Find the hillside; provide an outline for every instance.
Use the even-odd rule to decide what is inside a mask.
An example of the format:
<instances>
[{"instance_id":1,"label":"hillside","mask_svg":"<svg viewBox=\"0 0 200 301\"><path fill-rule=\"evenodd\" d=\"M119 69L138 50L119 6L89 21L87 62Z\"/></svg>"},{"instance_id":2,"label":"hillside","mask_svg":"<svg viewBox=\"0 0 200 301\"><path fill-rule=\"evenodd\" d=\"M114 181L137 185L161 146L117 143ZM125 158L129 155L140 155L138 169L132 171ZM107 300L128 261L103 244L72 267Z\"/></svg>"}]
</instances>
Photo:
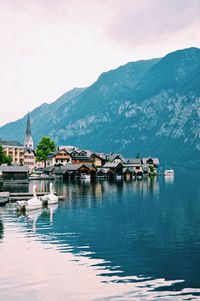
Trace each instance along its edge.
<instances>
[{"instance_id":1,"label":"hillside","mask_svg":"<svg viewBox=\"0 0 200 301\"><path fill-rule=\"evenodd\" d=\"M190 166L190 168L200 168L200 48L190 48L173 52L160 59L147 60L129 63L116 69L102 74L94 84L85 89L75 89L66 93L55 102L51 104L43 104L30 113L34 138L36 142L44 135L50 135L59 144L71 144L83 148L105 151L121 152L127 156L135 156L138 152L144 156L148 155L159 156L163 165L169 164L179 166ZM16 139L23 141L26 120L26 116L13 123L8 124L0 128L0 137L6 139Z\"/></svg>"}]
</instances>

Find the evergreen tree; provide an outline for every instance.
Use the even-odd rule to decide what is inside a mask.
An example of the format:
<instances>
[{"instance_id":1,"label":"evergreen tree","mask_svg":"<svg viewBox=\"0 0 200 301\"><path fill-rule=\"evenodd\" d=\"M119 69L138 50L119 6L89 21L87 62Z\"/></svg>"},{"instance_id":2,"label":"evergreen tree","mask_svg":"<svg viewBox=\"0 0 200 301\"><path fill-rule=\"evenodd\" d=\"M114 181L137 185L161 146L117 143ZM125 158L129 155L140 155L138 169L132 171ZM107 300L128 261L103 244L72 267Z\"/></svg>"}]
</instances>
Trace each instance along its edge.
<instances>
[{"instance_id":1,"label":"evergreen tree","mask_svg":"<svg viewBox=\"0 0 200 301\"><path fill-rule=\"evenodd\" d=\"M11 165L12 161L12 159L9 155L8 157L4 152L4 150L1 144L0 146L0 165L3 164Z\"/></svg>"},{"instance_id":2,"label":"evergreen tree","mask_svg":"<svg viewBox=\"0 0 200 301\"><path fill-rule=\"evenodd\" d=\"M4 160L5 156L4 151L2 145L0 145L0 164L4 163Z\"/></svg>"},{"instance_id":3,"label":"evergreen tree","mask_svg":"<svg viewBox=\"0 0 200 301\"><path fill-rule=\"evenodd\" d=\"M42 162L40 161L44 161L46 167L46 162L48 155L56 150L56 146L54 141L49 137L48 136L44 136L40 141L36 149L36 160Z\"/></svg>"}]
</instances>

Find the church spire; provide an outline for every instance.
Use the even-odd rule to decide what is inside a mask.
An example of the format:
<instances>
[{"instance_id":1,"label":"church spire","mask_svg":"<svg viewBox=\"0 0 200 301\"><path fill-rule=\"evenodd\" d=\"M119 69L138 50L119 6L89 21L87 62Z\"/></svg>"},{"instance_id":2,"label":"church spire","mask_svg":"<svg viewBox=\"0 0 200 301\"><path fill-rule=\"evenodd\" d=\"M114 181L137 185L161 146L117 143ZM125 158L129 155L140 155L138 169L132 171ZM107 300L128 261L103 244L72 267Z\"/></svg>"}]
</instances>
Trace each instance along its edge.
<instances>
[{"instance_id":1,"label":"church spire","mask_svg":"<svg viewBox=\"0 0 200 301\"><path fill-rule=\"evenodd\" d=\"M25 136L24 145L25 148L29 148L33 149L33 141L31 131L30 116L28 112L27 119L26 132Z\"/></svg>"},{"instance_id":2,"label":"church spire","mask_svg":"<svg viewBox=\"0 0 200 301\"><path fill-rule=\"evenodd\" d=\"M28 112L27 122L26 131L26 136L30 136L28 137L32 136L31 133L31 129L30 120L30 116Z\"/></svg>"}]
</instances>

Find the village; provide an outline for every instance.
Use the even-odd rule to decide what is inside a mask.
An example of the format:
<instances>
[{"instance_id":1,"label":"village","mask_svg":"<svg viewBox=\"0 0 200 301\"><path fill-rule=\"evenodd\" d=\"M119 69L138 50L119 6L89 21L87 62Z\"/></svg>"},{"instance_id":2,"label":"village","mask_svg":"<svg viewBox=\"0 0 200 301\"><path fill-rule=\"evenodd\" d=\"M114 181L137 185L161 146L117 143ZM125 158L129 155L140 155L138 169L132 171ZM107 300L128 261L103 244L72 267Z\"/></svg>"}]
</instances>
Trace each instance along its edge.
<instances>
[{"instance_id":1,"label":"village","mask_svg":"<svg viewBox=\"0 0 200 301\"><path fill-rule=\"evenodd\" d=\"M46 160L39 161L36 156L31 130L30 116L28 114L25 137L23 145L17 141L0 140L0 145L3 149L5 155L10 158L11 164L4 164L0 165L0 173L4 182L15 182L24 183L32 179L52 179L56 178L71 179L83 179L87 180L95 178L114 179L141 179L145 176L153 176L158 175L159 159L150 157L142 158L138 155L137 158L126 158L121 154L96 152L89 150L82 150L74 146L57 146L55 151L48 154Z\"/></svg>"}]
</instances>

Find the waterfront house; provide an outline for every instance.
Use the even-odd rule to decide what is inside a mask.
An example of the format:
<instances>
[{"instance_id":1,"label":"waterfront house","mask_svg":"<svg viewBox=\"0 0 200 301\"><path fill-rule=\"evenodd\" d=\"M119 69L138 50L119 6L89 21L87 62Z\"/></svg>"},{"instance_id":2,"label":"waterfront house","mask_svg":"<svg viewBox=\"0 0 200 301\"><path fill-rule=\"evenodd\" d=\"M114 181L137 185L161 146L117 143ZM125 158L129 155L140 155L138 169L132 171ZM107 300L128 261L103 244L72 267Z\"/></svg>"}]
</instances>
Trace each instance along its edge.
<instances>
[{"instance_id":1,"label":"waterfront house","mask_svg":"<svg viewBox=\"0 0 200 301\"><path fill-rule=\"evenodd\" d=\"M103 165L103 168L108 175L109 178L116 177L122 177L123 175L123 165L120 163L107 162L107 163Z\"/></svg>"},{"instance_id":2,"label":"waterfront house","mask_svg":"<svg viewBox=\"0 0 200 301\"><path fill-rule=\"evenodd\" d=\"M86 164L90 164L91 162L91 153L92 155L91 151L80 150L76 150L72 152L71 155L72 160L72 164L81 164L85 163Z\"/></svg>"},{"instance_id":3,"label":"waterfront house","mask_svg":"<svg viewBox=\"0 0 200 301\"><path fill-rule=\"evenodd\" d=\"M106 158L108 162L115 163L124 163L124 159L122 155L121 154L117 154L109 153L111 154L107 154L107 158Z\"/></svg>"},{"instance_id":4,"label":"waterfront house","mask_svg":"<svg viewBox=\"0 0 200 301\"><path fill-rule=\"evenodd\" d=\"M132 167L135 174L138 175L143 175L142 164L142 159L140 158L132 158L134 159L128 158L130 159L125 159L123 165L123 167L128 167L128 168Z\"/></svg>"},{"instance_id":5,"label":"waterfront house","mask_svg":"<svg viewBox=\"0 0 200 301\"><path fill-rule=\"evenodd\" d=\"M24 183L28 183L28 179L29 169L27 166L6 166L2 165L1 167L0 165L0 172L2 173L3 177L3 182L9 182Z\"/></svg>"},{"instance_id":6,"label":"waterfront house","mask_svg":"<svg viewBox=\"0 0 200 301\"><path fill-rule=\"evenodd\" d=\"M47 157L46 165L48 166L65 165L72 162L72 160L71 153L68 151L64 149L60 149L51 154Z\"/></svg>"},{"instance_id":7,"label":"waterfront house","mask_svg":"<svg viewBox=\"0 0 200 301\"><path fill-rule=\"evenodd\" d=\"M126 180L130 180L131 179L135 176L135 172L133 167L124 167L123 170L123 176Z\"/></svg>"},{"instance_id":8,"label":"waterfront house","mask_svg":"<svg viewBox=\"0 0 200 301\"><path fill-rule=\"evenodd\" d=\"M4 153L11 158L12 165L13 164L24 165L24 148L22 144L17 141L5 140L0 140L0 146L1 144L4 150Z\"/></svg>"},{"instance_id":9,"label":"waterfront house","mask_svg":"<svg viewBox=\"0 0 200 301\"><path fill-rule=\"evenodd\" d=\"M106 163L106 159L105 155L97 153L92 153L90 157L90 162L92 163L97 167L101 167Z\"/></svg>"},{"instance_id":10,"label":"waterfront house","mask_svg":"<svg viewBox=\"0 0 200 301\"><path fill-rule=\"evenodd\" d=\"M91 163L85 164L67 164L64 166L59 167L61 168L55 168L54 173L57 175L62 175L64 179L65 178L72 178L72 179L76 178L80 178L82 174L90 175L90 176L95 178L97 169Z\"/></svg>"},{"instance_id":11,"label":"waterfront house","mask_svg":"<svg viewBox=\"0 0 200 301\"><path fill-rule=\"evenodd\" d=\"M107 172L105 169L101 168L97 168L97 170L96 174L97 178L107 178L107 173L108 169Z\"/></svg>"},{"instance_id":12,"label":"waterfront house","mask_svg":"<svg viewBox=\"0 0 200 301\"><path fill-rule=\"evenodd\" d=\"M149 165L147 164L142 164L143 175L148 175L150 170Z\"/></svg>"},{"instance_id":13,"label":"waterfront house","mask_svg":"<svg viewBox=\"0 0 200 301\"><path fill-rule=\"evenodd\" d=\"M159 166L159 160L158 158L154 158L148 157L149 158L144 158L142 159L143 165L148 165L149 167L149 171L150 169L152 170L153 168L153 171L156 175L157 171L157 170Z\"/></svg>"}]
</instances>

